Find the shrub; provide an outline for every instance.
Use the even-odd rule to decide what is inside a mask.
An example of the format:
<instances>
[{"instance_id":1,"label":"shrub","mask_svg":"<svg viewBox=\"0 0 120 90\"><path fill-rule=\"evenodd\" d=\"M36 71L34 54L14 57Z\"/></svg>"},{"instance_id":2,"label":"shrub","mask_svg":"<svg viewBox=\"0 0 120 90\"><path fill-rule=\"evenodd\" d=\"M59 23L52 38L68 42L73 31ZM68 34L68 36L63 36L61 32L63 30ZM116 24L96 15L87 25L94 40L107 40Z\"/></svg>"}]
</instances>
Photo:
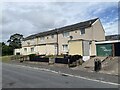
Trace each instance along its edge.
<instances>
[{"instance_id":1,"label":"shrub","mask_svg":"<svg viewBox=\"0 0 120 90\"><path fill-rule=\"evenodd\" d=\"M34 60L32 59L37 55L35 54L30 54L28 55L30 60Z\"/></svg>"},{"instance_id":2,"label":"shrub","mask_svg":"<svg viewBox=\"0 0 120 90\"><path fill-rule=\"evenodd\" d=\"M36 54L29 54L30 57L32 57L36 56Z\"/></svg>"}]
</instances>

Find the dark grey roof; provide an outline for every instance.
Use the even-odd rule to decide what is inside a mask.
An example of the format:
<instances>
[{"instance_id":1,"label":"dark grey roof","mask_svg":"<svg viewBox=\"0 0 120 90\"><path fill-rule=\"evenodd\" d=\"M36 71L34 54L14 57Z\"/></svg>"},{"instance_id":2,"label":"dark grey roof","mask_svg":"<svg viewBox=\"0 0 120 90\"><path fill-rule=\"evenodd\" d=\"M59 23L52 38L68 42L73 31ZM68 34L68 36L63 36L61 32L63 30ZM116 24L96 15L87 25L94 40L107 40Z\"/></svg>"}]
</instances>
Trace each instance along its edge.
<instances>
[{"instance_id":1,"label":"dark grey roof","mask_svg":"<svg viewBox=\"0 0 120 90\"><path fill-rule=\"evenodd\" d=\"M120 34L115 34L117 35L111 35L105 36L106 41L115 40L120 40Z\"/></svg>"},{"instance_id":2,"label":"dark grey roof","mask_svg":"<svg viewBox=\"0 0 120 90\"><path fill-rule=\"evenodd\" d=\"M23 39L23 40L27 40L32 39L37 37L46 36L52 34L65 32L69 31L73 31L77 29L90 27L92 23L93 24L98 18L94 18L96 19L93 19L86 21L75 24L66 26L59 28L48 31L38 33L38 34L31 35Z\"/></svg>"}]
</instances>

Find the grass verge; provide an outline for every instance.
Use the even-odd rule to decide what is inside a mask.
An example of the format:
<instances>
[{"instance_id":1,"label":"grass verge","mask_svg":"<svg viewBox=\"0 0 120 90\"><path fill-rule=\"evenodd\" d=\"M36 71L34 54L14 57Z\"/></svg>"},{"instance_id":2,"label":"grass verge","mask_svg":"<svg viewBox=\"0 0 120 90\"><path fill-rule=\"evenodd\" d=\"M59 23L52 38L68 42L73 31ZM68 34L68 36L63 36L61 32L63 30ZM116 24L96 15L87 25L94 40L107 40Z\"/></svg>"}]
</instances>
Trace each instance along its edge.
<instances>
[{"instance_id":1,"label":"grass verge","mask_svg":"<svg viewBox=\"0 0 120 90\"><path fill-rule=\"evenodd\" d=\"M11 58L13 55L9 56L1 56L0 59L2 62L10 62Z\"/></svg>"}]
</instances>

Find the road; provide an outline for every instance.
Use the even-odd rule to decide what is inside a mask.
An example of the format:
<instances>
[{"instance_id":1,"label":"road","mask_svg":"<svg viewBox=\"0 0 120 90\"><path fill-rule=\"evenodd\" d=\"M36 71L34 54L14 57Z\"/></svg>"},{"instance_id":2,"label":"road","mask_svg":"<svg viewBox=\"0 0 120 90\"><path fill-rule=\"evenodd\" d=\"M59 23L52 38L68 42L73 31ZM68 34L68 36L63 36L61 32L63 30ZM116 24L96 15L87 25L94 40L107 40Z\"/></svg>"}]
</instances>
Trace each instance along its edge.
<instances>
[{"instance_id":1,"label":"road","mask_svg":"<svg viewBox=\"0 0 120 90\"><path fill-rule=\"evenodd\" d=\"M80 78L67 76L62 75L53 73L52 72L42 71L38 69L23 67L12 64L4 64L6 63L2 64L2 88L118 88L118 86L113 84L106 83L94 81Z\"/></svg>"}]
</instances>

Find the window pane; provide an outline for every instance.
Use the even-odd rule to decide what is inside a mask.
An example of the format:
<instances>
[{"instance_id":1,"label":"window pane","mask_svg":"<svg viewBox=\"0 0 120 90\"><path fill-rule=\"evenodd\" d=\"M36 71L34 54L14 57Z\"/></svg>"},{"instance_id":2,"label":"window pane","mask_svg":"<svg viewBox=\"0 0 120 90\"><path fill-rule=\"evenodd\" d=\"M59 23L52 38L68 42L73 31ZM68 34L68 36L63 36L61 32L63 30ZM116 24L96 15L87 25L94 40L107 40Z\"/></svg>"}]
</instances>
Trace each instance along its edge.
<instances>
[{"instance_id":1,"label":"window pane","mask_svg":"<svg viewBox=\"0 0 120 90\"><path fill-rule=\"evenodd\" d=\"M28 46L30 45L30 42L27 42Z\"/></svg>"},{"instance_id":2,"label":"window pane","mask_svg":"<svg viewBox=\"0 0 120 90\"><path fill-rule=\"evenodd\" d=\"M27 52L27 48L24 48L24 51Z\"/></svg>"},{"instance_id":3,"label":"window pane","mask_svg":"<svg viewBox=\"0 0 120 90\"><path fill-rule=\"evenodd\" d=\"M83 34L85 34L85 29L83 28L84 29L80 29L80 35Z\"/></svg>"},{"instance_id":4,"label":"window pane","mask_svg":"<svg viewBox=\"0 0 120 90\"><path fill-rule=\"evenodd\" d=\"M51 35L51 38L54 38L54 35Z\"/></svg>"},{"instance_id":5,"label":"window pane","mask_svg":"<svg viewBox=\"0 0 120 90\"><path fill-rule=\"evenodd\" d=\"M40 37L40 40L43 41L44 39L44 37Z\"/></svg>"},{"instance_id":6,"label":"window pane","mask_svg":"<svg viewBox=\"0 0 120 90\"><path fill-rule=\"evenodd\" d=\"M69 32L64 32L63 35L63 37L68 37L69 36Z\"/></svg>"},{"instance_id":7,"label":"window pane","mask_svg":"<svg viewBox=\"0 0 120 90\"><path fill-rule=\"evenodd\" d=\"M68 49L68 45L63 45L63 51L67 51Z\"/></svg>"},{"instance_id":8,"label":"window pane","mask_svg":"<svg viewBox=\"0 0 120 90\"><path fill-rule=\"evenodd\" d=\"M31 48L31 52L34 52L34 48Z\"/></svg>"}]
</instances>

